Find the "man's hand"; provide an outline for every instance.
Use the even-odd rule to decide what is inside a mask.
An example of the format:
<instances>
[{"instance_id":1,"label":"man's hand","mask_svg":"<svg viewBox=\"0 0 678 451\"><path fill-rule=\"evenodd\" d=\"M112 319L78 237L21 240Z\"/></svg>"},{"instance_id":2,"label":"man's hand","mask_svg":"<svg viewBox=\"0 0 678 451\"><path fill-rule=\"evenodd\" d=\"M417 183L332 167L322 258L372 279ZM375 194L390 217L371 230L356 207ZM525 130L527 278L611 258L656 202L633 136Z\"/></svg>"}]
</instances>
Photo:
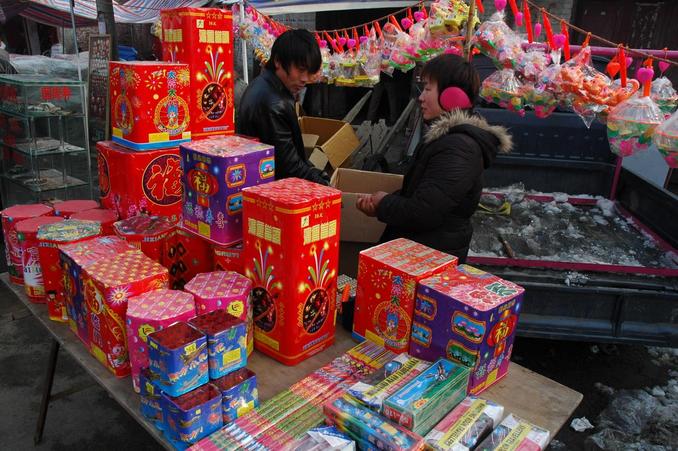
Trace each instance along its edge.
<instances>
[{"instance_id":1,"label":"man's hand","mask_svg":"<svg viewBox=\"0 0 678 451\"><path fill-rule=\"evenodd\" d=\"M372 194L359 194L356 204L356 207L365 214L369 216L373 217L377 215L377 207L381 201L388 193L382 191Z\"/></svg>"}]
</instances>

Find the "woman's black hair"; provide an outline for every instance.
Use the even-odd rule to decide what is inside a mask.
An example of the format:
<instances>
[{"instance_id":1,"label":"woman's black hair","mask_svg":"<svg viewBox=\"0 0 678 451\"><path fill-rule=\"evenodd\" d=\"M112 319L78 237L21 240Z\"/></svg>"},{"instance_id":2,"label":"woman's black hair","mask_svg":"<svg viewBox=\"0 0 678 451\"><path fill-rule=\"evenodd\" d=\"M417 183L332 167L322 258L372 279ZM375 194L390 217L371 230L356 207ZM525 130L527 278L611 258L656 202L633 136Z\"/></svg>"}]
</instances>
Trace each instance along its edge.
<instances>
[{"instance_id":1,"label":"woman's black hair","mask_svg":"<svg viewBox=\"0 0 678 451\"><path fill-rule=\"evenodd\" d=\"M273 44L270 57L266 64L266 68L275 72L275 63L278 62L286 72L289 72L290 66L293 65L300 69L305 70L312 74L316 73L320 70L322 59L318 43L315 38L309 31L302 29L291 29L281 34Z\"/></svg>"},{"instance_id":2,"label":"woman's black hair","mask_svg":"<svg viewBox=\"0 0 678 451\"><path fill-rule=\"evenodd\" d=\"M480 87L480 79L478 73L471 63L465 59L457 55L451 54L441 54L424 65L421 74L422 79L426 79L437 84L439 93L450 87L458 87L466 93L471 103L474 104L478 96Z\"/></svg>"}]
</instances>

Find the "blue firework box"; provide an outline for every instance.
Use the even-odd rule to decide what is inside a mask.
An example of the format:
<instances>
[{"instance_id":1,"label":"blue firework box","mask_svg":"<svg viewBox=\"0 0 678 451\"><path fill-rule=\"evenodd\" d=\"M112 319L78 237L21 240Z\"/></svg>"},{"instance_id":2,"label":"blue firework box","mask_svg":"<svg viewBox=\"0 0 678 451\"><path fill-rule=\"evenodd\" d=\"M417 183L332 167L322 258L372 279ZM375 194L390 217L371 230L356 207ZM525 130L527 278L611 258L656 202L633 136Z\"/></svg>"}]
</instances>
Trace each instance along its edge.
<instances>
[{"instance_id":1,"label":"blue firework box","mask_svg":"<svg viewBox=\"0 0 678 451\"><path fill-rule=\"evenodd\" d=\"M258 393L256 376L254 372L247 368L241 368L222 377L211 382L220 389L222 396L222 411L224 424L230 423L250 411L259 407Z\"/></svg>"},{"instance_id":2,"label":"blue firework box","mask_svg":"<svg viewBox=\"0 0 678 451\"><path fill-rule=\"evenodd\" d=\"M234 371L247 365L247 330L246 323L230 314L226 310L218 309L206 314L200 315L190 320L189 324L207 336L207 341L209 376L211 380L218 379Z\"/></svg>"},{"instance_id":3,"label":"blue firework box","mask_svg":"<svg viewBox=\"0 0 678 451\"><path fill-rule=\"evenodd\" d=\"M173 397L163 392L161 396L161 404L163 412L163 428L167 437L172 440L187 443L194 443L219 429L223 426L221 402L221 394L217 387L210 383L208 383L178 397Z\"/></svg>"},{"instance_id":4,"label":"blue firework box","mask_svg":"<svg viewBox=\"0 0 678 451\"><path fill-rule=\"evenodd\" d=\"M149 368L158 375L156 384L164 392L170 396L177 397L197 388L209 381L208 368L207 337L202 333L185 322L179 322L171 326L148 335L149 357Z\"/></svg>"},{"instance_id":5,"label":"blue firework box","mask_svg":"<svg viewBox=\"0 0 678 451\"><path fill-rule=\"evenodd\" d=\"M149 368L141 369L139 377L140 389L140 410L143 416L152 422L157 428L162 429L163 423L161 400L162 391L160 387L156 385L158 378L157 374L154 374Z\"/></svg>"},{"instance_id":6,"label":"blue firework box","mask_svg":"<svg viewBox=\"0 0 678 451\"><path fill-rule=\"evenodd\" d=\"M180 148L183 173L183 227L220 245L234 245L242 239L242 189L273 181L275 173L274 147L237 135L219 136L184 144Z\"/></svg>"}]
</instances>

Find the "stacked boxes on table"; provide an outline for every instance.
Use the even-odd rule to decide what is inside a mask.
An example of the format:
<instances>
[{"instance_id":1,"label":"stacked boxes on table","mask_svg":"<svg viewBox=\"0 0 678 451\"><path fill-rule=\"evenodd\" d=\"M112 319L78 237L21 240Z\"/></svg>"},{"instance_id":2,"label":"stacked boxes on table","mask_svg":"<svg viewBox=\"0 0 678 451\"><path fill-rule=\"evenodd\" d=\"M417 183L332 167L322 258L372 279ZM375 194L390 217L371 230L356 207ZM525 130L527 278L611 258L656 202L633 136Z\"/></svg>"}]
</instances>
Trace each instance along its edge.
<instances>
[{"instance_id":1,"label":"stacked boxes on table","mask_svg":"<svg viewBox=\"0 0 678 451\"><path fill-rule=\"evenodd\" d=\"M147 340L148 334L161 330L177 322L191 320L195 315L195 306L193 296L189 293L173 290L161 289L147 292L129 299L126 318L127 341L134 389L138 392L140 387L139 376L141 369L149 366Z\"/></svg>"},{"instance_id":2,"label":"stacked boxes on table","mask_svg":"<svg viewBox=\"0 0 678 451\"><path fill-rule=\"evenodd\" d=\"M43 216L51 216L53 213L53 208L42 204L28 204L24 205L16 205L2 210L1 215L6 257L10 281L16 284L23 284L23 276L22 255L21 246L19 242L16 227L17 223L27 219Z\"/></svg>"},{"instance_id":3,"label":"stacked boxes on table","mask_svg":"<svg viewBox=\"0 0 678 451\"><path fill-rule=\"evenodd\" d=\"M49 318L54 321L68 322L64 274L62 269L59 250L58 246L87 240L100 235L101 227L99 223L88 221L82 221L69 219L59 222L40 226L37 235L39 243L39 259L41 265Z\"/></svg>"},{"instance_id":4,"label":"stacked boxes on table","mask_svg":"<svg viewBox=\"0 0 678 451\"><path fill-rule=\"evenodd\" d=\"M109 62L110 83L112 136L113 141L135 150L143 150L163 148L177 145L191 139L190 123L189 90L190 75L188 66L184 64L146 61L120 62Z\"/></svg>"},{"instance_id":5,"label":"stacked boxes on table","mask_svg":"<svg viewBox=\"0 0 678 451\"><path fill-rule=\"evenodd\" d=\"M161 264L165 264L164 254L167 247L167 243L171 238L175 230L175 224L168 218L164 216L152 216L140 215L116 222L113 227L117 235L142 251L149 258Z\"/></svg>"},{"instance_id":6,"label":"stacked boxes on table","mask_svg":"<svg viewBox=\"0 0 678 451\"><path fill-rule=\"evenodd\" d=\"M182 174L178 147L174 147L140 152L129 149L110 141L101 141L97 143L99 183L102 207L115 211L122 219L142 214L168 216L172 222L178 221L181 213L182 185L181 178Z\"/></svg>"},{"instance_id":7,"label":"stacked boxes on table","mask_svg":"<svg viewBox=\"0 0 678 451\"><path fill-rule=\"evenodd\" d=\"M225 9L185 7L161 11L162 30L163 60L186 63L190 73L190 94L188 99L190 108L192 137L197 138L218 134L232 134L234 130L233 52L232 19L231 12Z\"/></svg>"},{"instance_id":8,"label":"stacked boxes on table","mask_svg":"<svg viewBox=\"0 0 678 451\"><path fill-rule=\"evenodd\" d=\"M53 216L39 216L18 222L15 227L17 237L21 252L23 279L24 286L28 299L34 303L46 303L44 280L39 257L39 242L37 238L38 228L44 225L56 223L64 221L64 218Z\"/></svg>"},{"instance_id":9,"label":"stacked boxes on table","mask_svg":"<svg viewBox=\"0 0 678 451\"><path fill-rule=\"evenodd\" d=\"M64 286L65 300L68 313L70 327L88 349L90 348L90 338L88 330L88 323L90 319L90 313L84 298L83 269L89 265L100 260L109 259L119 254L129 251L134 250L133 246L114 236L104 236L72 244L59 245L61 263L64 279Z\"/></svg>"},{"instance_id":10,"label":"stacked boxes on table","mask_svg":"<svg viewBox=\"0 0 678 451\"><path fill-rule=\"evenodd\" d=\"M88 324L88 333L91 343L90 352L118 377L127 376L130 372L125 325L125 319L128 299L151 290L167 288L168 282L167 270L137 250L122 253L106 259L99 260L83 268L83 289L87 308L90 313L90 320Z\"/></svg>"},{"instance_id":11,"label":"stacked boxes on table","mask_svg":"<svg viewBox=\"0 0 678 451\"><path fill-rule=\"evenodd\" d=\"M197 274L189 283L185 285L185 290L195 296L196 310L199 314L209 313L217 309L224 309L230 314L246 323L247 327L247 350L249 355L253 347L253 308L251 296L252 284L248 278L234 272L215 271L215 272Z\"/></svg>"},{"instance_id":12,"label":"stacked boxes on table","mask_svg":"<svg viewBox=\"0 0 678 451\"><path fill-rule=\"evenodd\" d=\"M400 238L360 252L357 278L358 282L355 305L353 335L360 339L366 338L397 353L406 352L408 348L415 304L415 289L418 281L456 265L457 258L406 239Z\"/></svg>"},{"instance_id":13,"label":"stacked boxes on table","mask_svg":"<svg viewBox=\"0 0 678 451\"><path fill-rule=\"evenodd\" d=\"M339 234L339 225L341 194L338 190L295 178L288 178L243 190L243 225L245 273L253 282L253 294L255 334L255 347L264 353L288 365L295 364L331 345L334 341ZM290 265L290 259L296 260L296 264Z\"/></svg>"},{"instance_id":14,"label":"stacked boxes on table","mask_svg":"<svg viewBox=\"0 0 678 451\"><path fill-rule=\"evenodd\" d=\"M242 218L242 189L274 180L274 147L238 136L224 136L211 138L181 146L181 154L184 184L183 227L196 234L221 245L230 245L238 243L242 238L243 229Z\"/></svg>"},{"instance_id":15,"label":"stacked boxes on table","mask_svg":"<svg viewBox=\"0 0 678 451\"><path fill-rule=\"evenodd\" d=\"M471 368L469 392L473 394L479 393L507 373L524 289L513 283L467 265L460 265L419 282L410 350L411 355L428 360L444 357Z\"/></svg>"}]
</instances>

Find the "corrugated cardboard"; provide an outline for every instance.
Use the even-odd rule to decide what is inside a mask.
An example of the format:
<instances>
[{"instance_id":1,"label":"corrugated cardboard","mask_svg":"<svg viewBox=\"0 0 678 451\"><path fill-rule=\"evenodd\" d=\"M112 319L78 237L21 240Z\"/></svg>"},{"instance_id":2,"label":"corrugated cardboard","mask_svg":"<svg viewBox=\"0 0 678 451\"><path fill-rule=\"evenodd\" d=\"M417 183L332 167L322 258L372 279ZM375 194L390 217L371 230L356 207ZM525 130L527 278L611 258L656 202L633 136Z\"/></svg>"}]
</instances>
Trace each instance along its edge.
<instances>
[{"instance_id":1,"label":"corrugated cardboard","mask_svg":"<svg viewBox=\"0 0 678 451\"><path fill-rule=\"evenodd\" d=\"M328 170L334 170L350 162L350 157L360 144L359 140L354 131L351 125L343 121L305 116L299 119L302 134L315 135L319 137L313 151L309 157L312 162L316 162L322 164L323 158L314 158L312 154L320 151L325 154L329 162L329 166ZM325 166L315 166L326 170Z\"/></svg>"},{"instance_id":2,"label":"corrugated cardboard","mask_svg":"<svg viewBox=\"0 0 678 451\"><path fill-rule=\"evenodd\" d=\"M319 139L319 135L312 134L302 133L302 137L305 151L307 157L309 157L313 151Z\"/></svg>"},{"instance_id":3,"label":"corrugated cardboard","mask_svg":"<svg viewBox=\"0 0 678 451\"><path fill-rule=\"evenodd\" d=\"M359 193L373 193L377 191L394 192L402 187L403 175L364 171L342 168L338 168L332 177L331 185L342 192L342 199L340 241L362 242L375 243L380 239L386 225L375 218L367 216L356 208L356 203Z\"/></svg>"}]
</instances>

